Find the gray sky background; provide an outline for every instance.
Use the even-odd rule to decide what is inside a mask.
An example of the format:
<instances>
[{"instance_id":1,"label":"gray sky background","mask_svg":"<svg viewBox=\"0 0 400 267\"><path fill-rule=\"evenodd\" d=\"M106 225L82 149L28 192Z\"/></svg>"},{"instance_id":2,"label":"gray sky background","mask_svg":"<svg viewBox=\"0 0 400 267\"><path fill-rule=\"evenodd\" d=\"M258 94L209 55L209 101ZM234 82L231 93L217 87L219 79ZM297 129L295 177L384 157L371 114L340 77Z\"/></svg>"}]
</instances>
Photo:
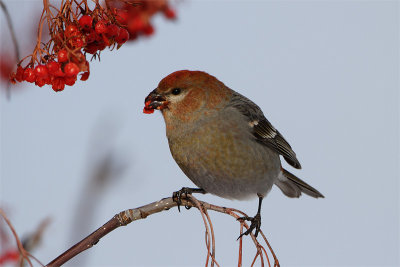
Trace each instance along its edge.
<instances>
[{"instance_id":1,"label":"gray sky background","mask_svg":"<svg viewBox=\"0 0 400 267\"><path fill-rule=\"evenodd\" d=\"M263 110L267 117L292 145L302 165L302 170L290 170L323 193L327 198L317 200L304 196L299 199L288 199L275 187L264 201L262 227L283 266L399 266L399 3L394 1L185 1L178 5L178 22L167 22L161 17L155 18L156 34L151 38L123 46L119 51L103 51L101 61L91 63L91 78L86 82L80 82L61 93L55 93L48 87L39 88L29 85L7 101L3 91L0 97L1 121L1 206L6 208L15 227L20 235L33 230L44 217L51 216L52 224L45 233L42 245L33 254L46 263L124 209L140 206L167 196L182 186L192 186L170 156L161 114L142 114L143 99L165 75L180 69L203 70L216 76L228 86L255 101ZM174 209L137 222L111 233L69 265L108 266L204 266L206 254L203 222L197 210L183 210L180 214ZM239 224L226 216L210 212L216 233L217 259L222 266L236 266ZM88 184L88 175L95 162L110 151L127 167L110 184L99 190L89 189L86 199L81 196ZM40 1L6 1L18 29L27 25L28 12ZM198 198L220 205L238 208L252 215L256 212L257 200L241 202L205 195ZM245 242L245 266L249 266L255 252L249 239ZM77 214L77 207L96 206L87 216ZM4 16L1 16L3 46L10 36L4 29ZM84 222L80 227L72 227L78 221Z\"/></svg>"}]
</instances>

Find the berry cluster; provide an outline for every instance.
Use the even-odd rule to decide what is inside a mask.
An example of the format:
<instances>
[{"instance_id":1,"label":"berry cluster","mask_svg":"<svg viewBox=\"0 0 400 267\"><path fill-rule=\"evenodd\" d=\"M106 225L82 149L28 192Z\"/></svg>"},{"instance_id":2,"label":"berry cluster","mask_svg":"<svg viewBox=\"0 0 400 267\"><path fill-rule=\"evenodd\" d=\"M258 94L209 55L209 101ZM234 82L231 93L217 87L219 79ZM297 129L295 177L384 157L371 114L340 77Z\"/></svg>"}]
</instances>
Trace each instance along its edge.
<instances>
[{"instance_id":1,"label":"berry cluster","mask_svg":"<svg viewBox=\"0 0 400 267\"><path fill-rule=\"evenodd\" d=\"M60 49L57 54L57 60L47 60L45 64L37 64L34 68L28 65L24 69L20 64L17 68L17 72L11 74L10 78L13 83L25 81L32 83L40 87L44 86L45 84L52 85L52 89L55 91L62 91L66 85L71 86L77 81L77 75L81 72L83 72L80 79L83 81L87 80L89 76L89 65L84 55L81 53L70 54L66 49Z\"/></svg>"},{"instance_id":2,"label":"berry cluster","mask_svg":"<svg viewBox=\"0 0 400 267\"><path fill-rule=\"evenodd\" d=\"M102 19L95 21L92 16L88 15L83 15L79 20L79 24L82 30L82 34L77 36L75 40L72 40L73 43L83 44L81 47L84 47L84 51L91 54L95 54L99 51L101 51L107 47L112 47L115 43L119 47L123 44L129 39L129 35L128 31L124 28L112 23L111 21L106 19ZM84 41L81 40L86 40L86 45L84 46Z\"/></svg>"},{"instance_id":3,"label":"berry cluster","mask_svg":"<svg viewBox=\"0 0 400 267\"><path fill-rule=\"evenodd\" d=\"M120 47L129 40L134 40L141 35L148 36L154 33L154 29L150 22L150 18L156 13L161 12L169 19L175 19L175 13L168 5L167 0L154 1L150 0L106 0L106 7L102 7L96 0L94 9L90 9L86 1L65 0L56 17L52 17L48 7L44 6L44 11L39 24L38 39L36 47L32 55L25 58L18 63L16 72L11 73L10 78L11 83L26 81L41 87L45 85L51 85L54 91L63 91L66 85L71 86L76 82L79 74L82 81L87 80L90 74L89 63L86 59L86 54L92 54L92 59L99 57L101 51L108 47L111 49ZM45 45L41 41L42 26L46 20L49 24L50 39ZM22 63L29 57L31 61L23 68Z\"/></svg>"},{"instance_id":4,"label":"berry cluster","mask_svg":"<svg viewBox=\"0 0 400 267\"><path fill-rule=\"evenodd\" d=\"M167 1L143 1L139 4L133 6L131 2L110 1L109 4L110 8L113 10L115 18L120 24L125 26L129 33L129 39L133 40L137 39L141 35L145 36L149 36L153 34L155 30L150 20L152 16L161 11L167 19L174 20L176 17L175 11L168 5Z\"/></svg>"}]
</instances>

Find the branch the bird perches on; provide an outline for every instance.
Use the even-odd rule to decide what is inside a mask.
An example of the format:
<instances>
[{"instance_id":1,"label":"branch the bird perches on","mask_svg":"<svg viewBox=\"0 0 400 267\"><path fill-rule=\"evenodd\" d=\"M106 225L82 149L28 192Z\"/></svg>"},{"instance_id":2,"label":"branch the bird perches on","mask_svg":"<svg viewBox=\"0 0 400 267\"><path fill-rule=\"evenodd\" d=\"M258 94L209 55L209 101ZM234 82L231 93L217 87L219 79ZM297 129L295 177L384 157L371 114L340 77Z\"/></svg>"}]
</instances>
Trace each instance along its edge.
<instances>
[{"instance_id":1,"label":"branch the bird perches on","mask_svg":"<svg viewBox=\"0 0 400 267\"><path fill-rule=\"evenodd\" d=\"M136 220L143 219L153 214L168 210L178 205L171 196L134 209L128 209L117 214L102 226L49 263L45 266L57 267L62 265L77 255L98 243L100 239L115 229L121 226L125 226L130 223ZM194 207L198 209L202 216L206 230L205 235L207 254L205 266L219 266L215 258L215 242L213 226L207 210L211 210L229 215L237 219L243 216L248 216L244 213L236 209L218 206L198 200L190 194L181 196L181 205L188 207ZM251 237L256 248L256 254L250 266L254 265L259 256L261 265L264 266L264 256L267 261L268 266L271 266L267 251L252 233ZM274 260L272 267L280 267L279 262L264 234L261 230L260 233ZM242 238L239 239L239 247L238 266L242 266ZM243 227L247 229L250 227L244 221L240 221L240 233L243 233Z\"/></svg>"}]
</instances>

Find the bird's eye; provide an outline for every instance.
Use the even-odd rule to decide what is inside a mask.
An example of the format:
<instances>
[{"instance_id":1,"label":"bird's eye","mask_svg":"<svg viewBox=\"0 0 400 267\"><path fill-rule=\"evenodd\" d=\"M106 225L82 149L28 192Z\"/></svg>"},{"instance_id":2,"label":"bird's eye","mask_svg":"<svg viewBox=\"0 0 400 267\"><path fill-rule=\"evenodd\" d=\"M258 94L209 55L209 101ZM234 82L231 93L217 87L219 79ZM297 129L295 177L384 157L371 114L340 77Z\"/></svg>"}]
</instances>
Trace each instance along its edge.
<instances>
[{"instance_id":1,"label":"bird's eye","mask_svg":"<svg viewBox=\"0 0 400 267\"><path fill-rule=\"evenodd\" d=\"M181 93L181 89L179 88L175 88L170 92L174 95L179 95Z\"/></svg>"}]
</instances>

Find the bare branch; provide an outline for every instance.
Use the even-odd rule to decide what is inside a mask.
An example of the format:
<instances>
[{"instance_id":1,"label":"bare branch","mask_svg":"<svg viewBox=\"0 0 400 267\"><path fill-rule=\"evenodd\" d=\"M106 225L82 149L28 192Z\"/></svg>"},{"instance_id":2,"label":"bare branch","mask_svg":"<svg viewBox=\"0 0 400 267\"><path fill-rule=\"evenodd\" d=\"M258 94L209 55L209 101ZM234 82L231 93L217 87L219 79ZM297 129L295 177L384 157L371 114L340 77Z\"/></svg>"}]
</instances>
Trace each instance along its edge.
<instances>
[{"instance_id":1,"label":"bare branch","mask_svg":"<svg viewBox=\"0 0 400 267\"><path fill-rule=\"evenodd\" d=\"M178 205L171 196L134 209L128 209L117 214L111 219L91 234L76 244L46 265L49 267L55 267L60 266L82 252L92 247L99 242L100 239L112 231L121 226L125 226L130 223L136 220L143 219L153 214L168 210ZM203 217L206 228L206 242L208 253L207 260L211 255L211 265L218 264L215 260L215 247L212 226L210 223L208 215L206 211L211 210L229 215L237 219L240 216L236 213L245 214L237 210L218 206L198 200L189 194L190 195L183 195L181 201L181 205L188 207L195 207L199 209ZM261 259L263 262L263 252L260 253L262 247L252 233L251 236L257 248L257 254L260 254ZM242 227L248 228L248 225L244 222L240 222ZM275 258L275 266L280 266ZM211 233L208 226L210 224ZM212 249L210 249L210 244L212 244Z\"/></svg>"}]
</instances>

